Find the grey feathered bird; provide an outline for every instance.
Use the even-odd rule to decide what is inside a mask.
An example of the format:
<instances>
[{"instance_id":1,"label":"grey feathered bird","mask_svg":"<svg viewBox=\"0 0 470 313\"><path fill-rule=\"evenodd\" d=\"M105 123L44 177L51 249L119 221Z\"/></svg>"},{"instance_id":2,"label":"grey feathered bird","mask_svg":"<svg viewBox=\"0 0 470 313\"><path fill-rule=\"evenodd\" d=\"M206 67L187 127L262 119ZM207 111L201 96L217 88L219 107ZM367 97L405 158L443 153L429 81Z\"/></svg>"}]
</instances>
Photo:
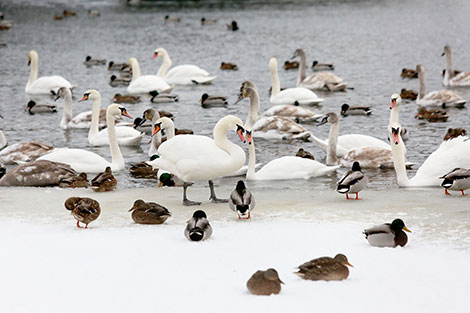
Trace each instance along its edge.
<instances>
[{"instance_id":1,"label":"grey feathered bird","mask_svg":"<svg viewBox=\"0 0 470 313\"><path fill-rule=\"evenodd\" d=\"M243 181L241 180L237 182L236 188L232 192L229 199L229 204L230 208L238 214L239 219L249 219L251 216L251 212L255 206L255 200L250 191L246 187Z\"/></svg>"},{"instance_id":2,"label":"grey feathered bird","mask_svg":"<svg viewBox=\"0 0 470 313\"><path fill-rule=\"evenodd\" d=\"M201 210L196 210L193 214L192 218L188 220L184 233L187 238L192 241L199 241L207 239L211 236L213 231L211 225L210 225L205 212Z\"/></svg>"},{"instance_id":3,"label":"grey feathered bird","mask_svg":"<svg viewBox=\"0 0 470 313\"><path fill-rule=\"evenodd\" d=\"M355 200L359 200L358 193L366 187L368 180L366 176L361 172L361 168L358 161L353 163L352 170L348 171L338 183L336 190L340 193L346 194L346 199L350 199L347 194L353 193L357 194Z\"/></svg>"}]
</instances>

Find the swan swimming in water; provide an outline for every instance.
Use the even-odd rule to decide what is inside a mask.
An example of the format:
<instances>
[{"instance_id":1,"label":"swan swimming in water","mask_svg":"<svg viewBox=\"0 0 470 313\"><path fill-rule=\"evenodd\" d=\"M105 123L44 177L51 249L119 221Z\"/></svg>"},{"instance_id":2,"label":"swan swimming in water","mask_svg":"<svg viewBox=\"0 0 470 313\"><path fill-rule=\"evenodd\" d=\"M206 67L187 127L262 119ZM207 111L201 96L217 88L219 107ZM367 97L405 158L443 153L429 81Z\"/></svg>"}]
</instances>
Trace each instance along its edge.
<instances>
[{"instance_id":1,"label":"swan swimming in water","mask_svg":"<svg viewBox=\"0 0 470 313\"><path fill-rule=\"evenodd\" d=\"M127 92L134 94L141 94L148 93L155 90L159 92L171 92L172 88L163 78L157 75L141 75L140 68L138 62L136 58L132 57L129 61L130 66L132 70L132 76L130 84L127 88Z\"/></svg>"},{"instance_id":2,"label":"swan swimming in water","mask_svg":"<svg viewBox=\"0 0 470 313\"><path fill-rule=\"evenodd\" d=\"M452 64L452 51L450 45L446 45L442 54L442 56L446 55L446 69L444 73L443 84L444 86L449 87L459 86L466 87L470 86L470 72L460 72L459 74L455 74Z\"/></svg>"}]
</instances>

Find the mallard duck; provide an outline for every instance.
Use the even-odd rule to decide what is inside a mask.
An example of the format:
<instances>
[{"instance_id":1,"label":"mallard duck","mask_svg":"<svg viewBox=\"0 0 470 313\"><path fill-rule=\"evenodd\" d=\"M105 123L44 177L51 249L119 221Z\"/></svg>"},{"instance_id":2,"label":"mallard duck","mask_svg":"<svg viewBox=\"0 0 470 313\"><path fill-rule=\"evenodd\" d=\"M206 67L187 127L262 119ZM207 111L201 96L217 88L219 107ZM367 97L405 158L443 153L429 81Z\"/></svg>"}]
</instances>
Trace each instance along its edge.
<instances>
[{"instance_id":1,"label":"mallard duck","mask_svg":"<svg viewBox=\"0 0 470 313\"><path fill-rule=\"evenodd\" d=\"M455 169L439 178L444 179L441 186L445 188L445 195L452 195L447 190L460 190L462 195L465 195L464 190L470 189L470 170L461 168L455 168Z\"/></svg>"},{"instance_id":2,"label":"mallard duck","mask_svg":"<svg viewBox=\"0 0 470 313\"><path fill-rule=\"evenodd\" d=\"M359 200L358 193L366 187L368 180L366 176L361 172L361 168L359 162L355 161L352 166L352 169L346 173L338 183L336 190L340 193L346 194L346 199L350 199L347 194L353 193L357 194L355 200Z\"/></svg>"},{"instance_id":3,"label":"mallard duck","mask_svg":"<svg viewBox=\"0 0 470 313\"><path fill-rule=\"evenodd\" d=\"M459 137L460 136L465 136L466 134L466 130L462 128L449 128L444 138L444 141L446 141L450 139Z\"/></svg>"},{"instance_id":4,"label":"mallard duck","mask_svg":"<svg viewBox=\"0 0 470 313\"><path fill-rule=\"evenodd\" d=\"M101 12L97 9L89 9L87 12L89 16L93 17L97 17L101 15Z\"/></svg>"},{"instance_id":5,"label":"mallard duck","mask_svg":"<svg viewBox=\"0 0 470 313\"><path fill-rule=\"evenodd\" d=\"M349 270L347 265L353 267L348 261L347 257L343 254L337 254L334 258L328 257L322 257L314 259L305 263L299 266L299 270L295 273L302 278L308 280L323 280L327 281L336 280L343 280L348 278L349 274Z\"/></svg>"},{"instance_id":6,"label":"mallard duck","mask_svg":"<svg viewBox=\"0 0 470 313\"><path fill-rule=\"evenodd\" d=\"M413 90L402 89L400 95L401 98L403 99L416 100L419 93Z\"/></svg>"},{"instance_id":7,"label":"mallard duck","mask_svg":"<svg viewBox=\"0 0 470 313\"><path fill-rule=\"evenodd\" d=\"M319 62L315 60L313 62L311 67L313 71L321 71L330 70L334 70L334 65L330 63L319 63Z\"/></svg>"},{"instance_id":8,"label":"mallard duck","mask_svg":"<svg viewBox=\"0 0 470 313\"><path fill-rule=\"evenodd\" d=\"M410 78L408 79L418 78L418 74L417 70L413 69L411 69L403 68L401 73L401 77L404 78Z\"/></svg>"},{"instance_id":9,"label":"mallard duck","mask_svg":"<svg viewBox=\"0 0 470 313\"><path fill-rule=\"evenodd\" d=\"M106 60L104 59L94 59L90 56L86 56L86 58L84 62L85 65L89 67L91 66L100 65L104 65L106 64Z\"/></svg>"},{"instance_id":10,"label":"mallard duck","mask_svg":"<svg viewBox=\"0 0 470 313\"><path fill-rule=\"evenodd\" d=\"M307 151L302 148L299 148L299 149L296 154L297 157L305 158L313 160L315 160L315 157L311 153Z\"/></svg>"},{"instance_id":11,"label":"mallard duck","mask_svg":"<svg viewBox=\"0 0 470 313\"><path fill-rule=\"evenodd\" d=\"M239 219L249 219L251 216L251 212L255 206L255 200L253 196L249 190L247 190L246 186L242 180L237 182L236 188L232 192L229 199L229 206L231 210L237 212Z\"/></svg>"},{"instance_id":12,"label":"mallard duck","mask_svg":"<svg viewBox=\"0 0 470 313\"><path fill-rule=\"evenodd\" d=\"M418 108L418 112L415 116L415 118L421 119L425 119L430 122L446 122L448 119L447 111L446 111L442 109L436 109L426 110L426 108L422 107Z\"/></svg>"},{"instance_id":13,"label":"mallard duck","mask_svg":"<svg viewBox=\"0 0 470 313\"><path fill-rule=\"evenodd\" d=\"M230 63L221 62L220 69L223 70L238 70L238 66L236 64Z\"/></svg>"},{"instance_id":14,"label":"mallard duck","mask_svg":"<svg viewBox=\"0 0 470 313\"><path fill-rule=\"evenodd\" d=\"M180 22L181 20L181 18L180 17L176 17L167 15L164 17L164 21L167 22Z\"/></svg>"},{"instance_id":15,"label":"mallard duck","mask_svg":"<svg viewBox=\"0 0 470 313\"><path fill-rule=\"evenodd\" d=\"M247 282L247 287L250 292L255 295L264 295L279 294L281 290L281 284L285 284L280 280L277 270L270 268L265 271L259 270L253 274Z\"/></svg>"},{"instance_id":16,"label":"mallard duck","mask_svg":"<svg viewBox=\"0 0 470 313\"><path fill-rule=\"evenodd\" d=\"M389 223L375 226L364 230L363 233L368 241L370 245L380 247L395 247L399 245L403 247L407 244L408 238L406 233L402 231L412 232L404 224L403 220L399 219L396 219Z\"/></svg>"},{"instance_id":17,"label":"mallard duck","mask_svg":"<svg viewBox=\"0 0 470 313\"><path fill-rule=\"evenodd\" d=\"M91 180L91 188L96 192L100 192L111 191L116 188L117 182L117 181L112 173L111 167L108 166L103 173L98 174L96 177Z\"/></svg>"},{"instance_id":18,"label":"mallard duck","mask_svg":"<svg viewBox=\"0 0 470 313\"><path fill-rule=\"evenodd\" d=\"M132 163L130 167L130 173L133 177L138 178L151 178L158 179L158 169L153 169L153 167L146 162L140 162L136 163ZM150 159L150 161L154 160L160 156L156 155L153 155Z\"/></svg>"},{"instance_id":19,"label":"mallard duck","mask_svg":"<svg viewBox=\"0 0 470 313\"><path fill-rule=\"evenodd\" d=\"M372 112L369 106L349 106L351 105L345 103L341 106L341 110L340 114L343 116L352 115L371 115Z\"/></svg>"},{"instance_id":20,"label":"mallard duck","mask_svg":"<svg viewBox=\"0 0 470 313\"><path fill-rule=\"evenodd\" d=\"M95 220L99 217L101 211L99 203L95 200L90 198L84 197L69 197L65 202L65 208L70 211L73 216L77 221L77 228L83 228L80 226L80 222L85 224L85 228L87 228L88 224Z\"/></svg>"},{"instance_id":21,"label":"mallard duck","mask_svg":"<svg viewBox=\"0 0 470 313\"><path fill-rule=\"evenodd\" d=\"M210 225L205 212L201 210L196 210L193 214L192 218L188 220L184 233L187 239L193 241L199 241L204 240L210 237L213 231L211 225Z\"/></svg>"},{"instance_id":22,"label":"mallard duck","mask_svg":"<svg viewBox=\"0 0 470 313\"><path fill-rule=\"evenodd\" d=\"M63 16L76 16L76 12L74 11L68 10L64 9L66 10L63 10Z\"/></svg>"},{"instance_id":23,"label":"mallard duck","mask_svg":"<svg viewBox=\"0 0 470 313\"><path fill-rule=\"evenodd\" d=\"M88 188L89 185L86 173L79 173L81 174L69 177L62 177L59 182L59 187L62 188Z\"/></svg>"},{"instance_id":24,"label":"mallard duck","mask_svg":"<svg viewBox=\"0 0 470 313\"><path fill-rule=\"evenodd\" d=\"M172 214L164 207L156 203L152 202L145 202L140 199L134 202L133 207L128 212L132 212L131 216L134 222L140 224L161 224L165 222Z\"/></svg>"},{"instance_id":25,"label":"mallard duck","mask_svg":"<svg viewBox=\"0 0 470 313\"><path fill-rule=\"evenodd\" d=\"M232 21L230 24L226 24L228 30L235 31L239 30L239 29L238 25L236 21Z\"/></svg>"},{"instance_id":26,"label":"mallard duck","mask_svg":"<svg viewBox=\"0 0 470 313\"><path fill-rule=\"evenodd\" d=\"M110 61L108 64L108 70L113 71L120 71L126 68L130 68L129 64L127 63L115 63L114 61Z\"/></svg>"},{"instance_id":27,"label":"mallard duck","mask_svg":"<svg viewBox=\"0 0 470 313\"><path fill-rule=\"evenodd\" d=\"M286 70L294 69L298 69L299 66L299 62L297 61L285 61L283 67Z\"/></svg>"},{"instance_id":28,"label":"mallard duck","mask_svg":"<svg viewBox=\"0 0 470 313\"><path fill-rule=\"evenodd\" d=\"M150 91L149 94L151 98L150 101L153 103L159 103L178 102L179 100L179 96L175 94L165 93L160 93L156 90L152 91Z\"/></svg>"},{"instance_id":29,"label":"mallard duck","mask_svg":"<svg viewBox=\"0 0 470 313\"><path fill-rule=\"evenodd\" d=\"M58 14L57 14L55 15L54 15L53 19L56 20L63 20L63 16Z\"/></svg>"},{"instance_id":30,"label":"mallard duck","mask_svg":"<svg viewBox=\"0 0 470 313\"><path fill-rule=\"evenodd\" d=\"M204 93L201 97L200 102L202 106L202 107L206 107L222 105L228 105L227 98L223 96L211 96L206 93Z\"/></svg>"},{"instance_id":31,"label":"mallard duck","mask_svg":"<svg viewBox=\"0 0 470 313\"><path fill-rule=\"evenodd\" d=\"M119 93L116 93L113 98L112 101L112 102L117 103L125 103L134 104L140 102L140 96L137 96L126 94L123 95Z\"/></svg>"},{"instance_id":32,"label":"mallard duck","mask_svg":"<svg viewBox=\"0 0 470 313\"><path fill-rule=\"evenodd\" d=\"M215 24L217 21L217 19L209 18L202 17L201 20L201 25L206 25Z\"/></svg>"},{"instance_id":33,"label":"mallard duck","mask_svg":"<svg viewBox=\"0 0 470 313\"><path fill-rule=\"evenodd\" d=\"M184 181L175 175L167 172L163 172L159 177L160 183L159 182L159 187L163 186L174 187L180 187L184 186Z\"/></svg>"},{"instance_id":34,"label":"mallard duck","mask_svg":"<svg viewBox=\"0 0 470 313\"><path fill-rule=\"evenodd\" d=\"M121 86L127 86L130 84L131 80L130 78L122 77L117 77L116 75L112 75L110 78L110 83L109 81L110 86L114 87Z\"/></svg>"},{"instance_id":35,"label":"mallard duck","mask_svg":"<svg viewBox=\"0 0 470 313\"><path fill-rule=\"evenodd\" d=\"M31 100L27 103L25 110L29 112L29 114L33 115L36 113L55 113L57 112L57 108L55 105L45 104L37 104L35 101Z\"/></svg>"}]
</instances>

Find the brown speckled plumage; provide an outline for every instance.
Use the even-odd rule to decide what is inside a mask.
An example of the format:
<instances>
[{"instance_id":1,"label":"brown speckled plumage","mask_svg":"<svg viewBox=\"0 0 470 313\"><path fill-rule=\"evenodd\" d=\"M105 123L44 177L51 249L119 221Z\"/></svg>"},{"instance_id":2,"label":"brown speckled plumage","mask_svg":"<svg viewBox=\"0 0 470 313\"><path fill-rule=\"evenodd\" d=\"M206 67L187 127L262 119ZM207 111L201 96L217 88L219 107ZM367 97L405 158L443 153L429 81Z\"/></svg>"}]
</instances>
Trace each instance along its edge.
<instances>
[{"instance_id":1,"label":"brown speckled plumage","mask_svg":"<svg viewBox=\"0 0 470 313\"><path fill-rule=\"evenodd\" d=\"M135 223L142 224L161 224L165 222L172 214L164 207L156 203L152 202L145 202L140 199L134 202L133 207L128 211L133 211L131 216Z\"/></svg>"},{"instance_id":2,"label":"brown speckled plumage","mask_svg":"<svg viewBox=\"0 0 470 313\"><path fill-rule=\"evenodd\" d=\"M328 257L321 257L307 262L299 266L299 270L296 274L303 278L307 280L323 280L327 281L336 280L343 280L348 278L349 274L349 268L345 265L350 265L348 261L346 256L342 254L337 254L334 258Z\"/></svg>"},{"instance_id":3,"label":"brown speckled plumage","mask_svg":"<svg viewBox=\"0 0 470 313\"><path fill-rule=\"evenodd\" d=\"M86 229L90 222L96 220L99 216L101 211L99 203L97 201L90 198L82 197L84 198L78 197L71 197L66 200L64 205L67 210L71 211L71 213L77 221L77 227L82 228L79 223L84 223Z\"/></svg>"}]
</instances>

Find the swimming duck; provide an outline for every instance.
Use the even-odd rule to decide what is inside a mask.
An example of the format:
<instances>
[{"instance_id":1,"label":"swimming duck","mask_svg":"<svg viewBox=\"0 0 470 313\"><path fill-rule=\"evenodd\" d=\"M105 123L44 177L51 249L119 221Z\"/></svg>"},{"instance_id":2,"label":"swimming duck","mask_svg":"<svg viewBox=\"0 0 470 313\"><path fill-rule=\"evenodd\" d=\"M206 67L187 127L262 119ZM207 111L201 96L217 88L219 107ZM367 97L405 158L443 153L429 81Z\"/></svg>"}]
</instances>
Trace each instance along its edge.
<instances>
[{"instance_id":1,"label":"swimming duck","mask_svg":"<svg viewBox=\"0 0 470 313\"><path fill-rule=\"evenodd\" d=\"M113 98L112 101L112 102L117 103L125 103L134 104L140 102L140 96L137 96L126 94L123 95L119 93L116 93Z\"/></svg>"},{"instance_id":2,"label":"swimming duck","mask_svg":"<svg viewBox=\"0 0 470 313\"><path fill-rule=\"evenodd\" d=\"M402 89L400 95L401 98L403 99L416 100L419 93L413 90Z\"/></svg>"},{"instance_id":3,"label":"swimming duck","mask_svg":"<svg viewBox=\"0 0 470 313\"><path fill-rule=\"evenodd\" d=\"M67 9L63 10L63 16L76 16L76 12L69 10L65 10Z\"/></svg>"},{"instance_id":4,"label":"swimming duck","mask_svg":"<svg viewBox=\"0 0 470 313\"><path fill-rule=\"evenodd\" d=\"M439 178L444 179L441 186L445 188L445 195L452 195L447 190L460 190L463 196L465 195L464 190L470 189L470 170L466 169L459 168L455 168L455 169Z\"/></svg>"},{"instance_id":5,"label":"swimming duck","mask_svg":"<svg viewBox=\"0 0 470 313\"><path fill-rule=\"evenodd\" d=\"M111 167L108 166L103 173L99 173L96 177L91 180L91 186L93 191L98 192L112 191L116 187L117 183L117 181L112 173Z\"/></svg>"},{"instance_id":6,"label":"swimming duck","mask_svg":"<svg viewBox=\"0 0 470 313\"><path fill-rule=\"evenodd\" d=\"M201 210L196 210L193 214L192 218L188 220L185 228L184 233L187 239L193 241L199 241L204 240L210 237L213 231L211 225L210 225L205 212Z\"/></svg>"},{"instance_id":7,"label":"swimming duck","mask_svg":"<svg viewBox=\"0 0 470 313\"><path fill-rule=\"evenodd\" d=\"M305 280L314 280L312 281L323 280L327 281L336 280L343 280L348 278L349 274L349 270L347 265L353 267L348 261L347 257L343 254L337 254L334 258L328 257L322 257L314 259L303 264L299 266L299 270L295 273Z\"/></svg>"},{"instance_id":8,"label":"swimming duck","mask_svg":"<svg viewBox=\"0 0 470 313\"><path fill-rule=\"evenodd\" d=\"M161 103L178 102L179 100L179 96L175 94L165 93L160 93L156 90L152 90L154 91L150 91L149 94L151 97L150 101L153 103Z\"/></svg>"},{"instance_id":9,"label":"swimming duck","mask_svg":"<svg viewBox=\"0 0 470 313\"><path fill-rule=\"evenodd\" d=\"M403 68L401 73L401 77L404 78L410 78L408 79L418 78L418 74L417 70L413 69L411 69Z\"/></svg>"},{"instance_id":10,"label":"swimming duck","mask_svg":"<svg viewBox=\"0 0 470 313\"><path fill-rule=\"evenodd\" d=\"M368 180L366 176L361 172L361 168L359 162L353 162L352 170L347 172L338 183L336 190L340 193L346 194L346 199L350 199L347 194L353 193L357 194L355 200L359 200L358 193L366 187Z\"/></svg>"},{"instance_id":11,"label":"swimming duck","mask_svg":"<svg viewBox=\"0 0 470 313\"><path fill-rule=\"evenodd\" d=\"M109 83L112 87L123 86L127 86L130 84L131 80L130 78L120 77L115 76L117 75L113 75L110 77L110 81Z\"/></svg>"},{"instance_id":12,"label":"swimming duck","mask_svg":"<svg viewBox=\"0 0 470 313\"><path fill-rule=\"evenodd\" d=\"M201 20L201 25L206 25L215 24L217 21L217 19L209 18L202 17Z\"/></svg>"},{"instance_id":13,"label":"swimming duck","mask_svg":"<svg viewBox=\"0 0 470 313\"><path fill-rule=\"evenodd\" d=\"M132 212L131 216L134 222L140 224L161 224L165 222L172 214L164 207L156 203L152 202L146 202L140 199L135 201L132 207L128 212Z\"/></svg>"},{"instance_id":14,"label":"swimming duck","mask_svg":"<svg viewBox=\"0 0 470 313\"><path fill-rule=\"evenodd\" d=\"M466 130L462 128L449 128L444 138L444 141L461 136L465 136L466 134Z\"/></svg>"},{"instance_id":15,"label":"swimming duck","mask_svg":"<svg viewBox=\"0 0 470 313\"><path fill-rule=\"evenodd\" d=\"M126 68L130 68L129 64L124 62L122 63L115 63L114 61L110 61L108 64L108 70L113 71L120 71Z\"/></svg>"},{"instance_id":16,"label":"swimming duck","mask_svg":"<svg viewBox=\"0 0 470 313\"><path fill-rule=\"evenodd\" d=\"M250 191L246 187L243 181L241 180L237 182L236 188L232 192L229 199L229 206L233 211L237 212L239 219L249 219L251 216L251 212L255 206L255 200Z\"/></svg>"},{"instance_id":17,"label":"swimming duck","mask_svg":"<svg viewBox=\"0 0 470 313\"><path fill-rule=\"evenodd\" d=\"M36 113L55 113L57 112L57 108L55 105L43 104L37 104L35 101L31 100L30 100L27 105L25 109L25 110L29 112L29 114L33 115Z\"/></svg>"},{"instance_id":18,"label":"swimming duck","mask_svg":"<svg viewBox=\"0 0 470 313\"><path fill-rule=\"evenodd\" d=\"M299 62L297 61L285 61L283 67L286 70L294 69L298 69L299 67Z\"/></svg>"},{"instance_id":19,"label":"swimming duck","mask_svg":"<svg viewBox=\"0 0 470 313\"><path fill-rule=\"evenodd\" d=\"M313 62L311 67L313 71L319 71L334 70L334 65L330 63L319 63L319 62L315 60Z\"/></svg>"},{"instance_id":20,"label":"swimming duck","mask_svg":"<svg viewBox=\"0 0 470 313\"><path fill-rule=\"evenodd\" d=\"M180 17L176 17L167 15L164 18L164 22L180 22L181 20L181 18Z\"/></svg>"},{"instance_id":21,"label":"swimming duck","mask_svg":"<svg viewBox=\"0 0 470 313\"><path fill-rule=\"evenodd\" d=\"M230 63L221 62L220 69L223 70L238 70L238 66L236 64Z\"/></svg>"},{"instance_id":22,"label":"swimming duck","mask_svg":"<svg viewBox=\"0 0 470 313\"><path fill-rule=\"evenodd\" d=\"M202 106L203 107L207 107L221 105L228 105L227 98L223 96L211 96L206 93L204 93L201 97L200 101Z\"/></svg>"},{"instance_id":23,"label":"swimming duck","mask_svg":"<svg viewBox=\"0 0 470 313\"><path fill-rule=\"evenodd\" d=\"M307 151L302 148L299 148L299 149L296 154L297 157L305 158L313 160L315 160L315 157L311 153Z\"/></svg>"},{"instance_id":24,"label":"swimming duck","mask_svg":"<svg viewBox=\"0 0 470 313\"><path fill-rule=\"evenodd\" d=\"M89 67L91 66L100 65L104 65L106 64L106 60L104 59L94 59L90 56L86 56L86 58L84 62L85 65Z\"/></svg>"},{"instance_id":25,"label":"swimming duck","mask_svg":"<svg viewBox=\"0 0 470 313\"><path fill-rule=\"evenodd\" d=\"M90 198L84 197L69 197L65 202L65 208L70 211L73 216L77 221L77 228L83 228L80 226L80 222L85 224L85 228L87 228L88 224L95 220L99 217L101 210L99 203L95 200Z\"/></svg>"},{"instance_id":26,"label":"swimming duck","mask_svg":"<svg viewBox=\"0 0 470 313\"><path fill-rule=\"evenodd\" d=\"M29 162L19 165L13 169L6 172L0 180L0 186L40 187L57 186L64 188L87 187L89 183L83 184L81 183L83 177L82 177L68 165L61 163L42 160L43 161L35 161Z\"/></svg>"},{"instance_id":27,"label":"swimming duck","mask_svg":"<svg viewBox=\"0 0 470 313\"><path fill-rule=\"evenodd\" d=\"M259 270L253 274L247 282L247 287L250 292L255 295L264 295L279 294L281 290L281 284L285 284L280 280L277 270L270 268L265 271Z\"/></svg>"},{"instance_id":28,"label":"swimming duck","mask_svg":"<svg viewBox=\"0 0 470 313\"><path fill-rule=\"evenodd\" d=\"M442 109L436 109L426 110L426 108L422 107L418 108L418 112L415 116L415 118L421 119L425 119L430 122L446 122L448 119L447 111L446 111Z\"/></svg>"},{"instance_id":29,"label":"swimming duck","mask_svg":"<svg viewBox=\"0 0 470 313\"><path fill-rule=\"evenodd\" d=\"M228 30L235 31L239 30L239 29L238 25L236 21L232 21L230 24L226 24Z\"/></svg>"},{"instance_id":30,"label":"swimming duck","mask_svg":"<svg viewBox=\"0 0 470 313\"><path fill-rule=\"evenodd\" d=\"M391 224L389 223L379 225L366 229L363 232L370 245L380 247L389 247L404 246L407 244L408 238L406 234L403 230L411 232L404 224L403 220L399 219L394 219Z\"/></svg>"},{"instance_id":31,"label":"swimming duck","mask_svg":"<svg viewBox=\"0 0 470 313\"><path fill-rule=\"evenodd\" d=\"M349 106L349 104L346 104L346 103L341 106L341 110L340 114L343 116L352 115L371 115L372 112L369 106Z\"/></svg>"}]
</instances>

